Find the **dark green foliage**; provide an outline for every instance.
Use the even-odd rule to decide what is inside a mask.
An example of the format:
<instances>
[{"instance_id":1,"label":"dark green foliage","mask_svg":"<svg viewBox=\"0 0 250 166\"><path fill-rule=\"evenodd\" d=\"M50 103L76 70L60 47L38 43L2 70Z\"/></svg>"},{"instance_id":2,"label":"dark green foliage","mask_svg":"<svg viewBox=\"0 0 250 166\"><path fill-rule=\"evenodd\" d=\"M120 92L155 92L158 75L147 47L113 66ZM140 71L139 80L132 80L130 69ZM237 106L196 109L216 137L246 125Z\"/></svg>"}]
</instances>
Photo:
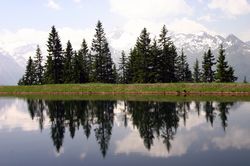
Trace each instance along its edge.
<instances>
[{"instance_id":1,"label":"dark green foliage","mask_svg":"<svg viewBox=\"0 0 250 166\"><path fill-rule=\"evenodd\" d=\"M79 56L75 50L72 57L72 77L71 75L72 79L72 82L75 83L79 83L80 81L80 65Z\"/></svg>"},{"instance_id":2,"label":"dark green foliage","mask_svg":"<svg viewBox=\"0 0 250 166\"><path fill-rule=\"evenodd\" d=\"M193 76L194 83L195 82L201 82L201 73L199 65L199 63L198 59L196 59L193 69L194 69Z\"/></svg>"},{"instance_id":3,"label":"dark green foliage","mask_svg":"<svg viewBox=\"0 0 250 166\"><path fill-rule=\"evenodd\" d=\"M192 74L190 68L189 70L189 66L187 62L186 55L184 53L183 48L180 56L178 56L178 57L176 65L177 66L176 73L176 77L178 81L183 82L188 82L192 81Z\"/></svg>"},{"instance_id":4,"label":"dark green foliage","mask_svg":"<svg viewBox=\"0 0 250 166\"><path fill-rule=\"evenodd\" d=\"M159 59L158 57L159 65L159 78L158 82L174 82L176 81L175 70L175 64L177 56L176 49L172 42L170 37L166 37L168 32L165 26L166 25L164 25L161 32L159 40L160 50Z\"/></svg>"},{"instance_id":5,"label":"dark green foliage","mask_svg":"<svg viewBox=\"0 0 250 166\"><path fill-rule=\"evenodd\" d=\"M109 83L113 83L113 77L112 66L113 62L112 61L111 54L107 40L105 36L104 30L100 21L99 20L96 26L96 32L94 36L94 38L92 42L92 46L91 50L92 50L93 63L93 78L95 82Z\"/></svg>"},{"instance_id":6,"label":"dark green foliage","mask_svg":"<svg viewBox=\"0 0 250 166\"><path fill-rule=\"evenodd\" d=\"M35 66L33 61L31 57L29 57L27 64L25 73L23 77L19 80L18 85L34 85L36 83L36 79Z\"/></svg>"},{"instance_id":7,"label":"dark green foliage","mask_svg":"<svg viewBox=\"0 0 250 166\"><path fill-rule=\"evenodd\" d=\"M213 67L215 64L214 60L215 61L214 55L213 57L210 47L208 51L204 53L202 65L202 76L203 82L213 82L214 80L214 73L215 73L213 69Z\"/></svg>"},{"instance_id":8,"label":"dark green foliage","mask_svg":"<svg viewBox=\"0 0 250 166\"><path fill-rule=\"evenodd\" d=\"M154 38L153 43L151 47L151 53L149 59L149 63L148 61L149 67L148 66L149 70L149 78L148 82L151 83L155 83L159 81L161 77L160 76L160 66L161 68L159 61L159 57L161 52L159 51L161 51L158 45L156 40Z\"/></svg>"},{"instance_id":9,"label":"dark green foliage","mask_svg":"<svg viewBox=\"0 0 250 166\"><path fill-rule=\"evenodd\" d=\"M61 83L63 83L63 62L62 47L60 39L55 27L53 25L50 33L47 44L48 50L47 49L49 56L53 57L52 58L52 75L53 73L52 78L48 78L48 80L52 81L52 83L56 84ZM46 82L46 83L50 83L51 82ZM46 60L50 60L49 58ZM45 80L47 80L46 78Z\"/></svg>"},{"instance_id":10,"label":"dark green foliage","mask_svg":"<svg viewBox=\"0 0 250 166\"><path fill-rule=\"evenodd\" d=\"M88 59L89 57L88 51L89 52L87 44L85 40L86 39L83 39L80 50L78 52L78 58L79 64L78 68L79 72L78 81L79 79L78 83L85 83L89 81L91 69L92 69L92 64L91 60Z\"/></svg>"},{"instance_id":11,"label":"dark green foliage","mask_svg":"<svg viewBox=\"0 0 250 166\"><path fill-rule=\"evenodd\" d=\"M73 49L70 41L68 41L67 44L66 49L64 53L64 61L63 65L64 63L63 77L64 83L71 83L76 82L73 79L73 67L72 63L73 55Z\"/></svg>"},{"instance_id":12,"label":"dark green foliage","mask_svg":"<svg viewBox=\"0 0 250 166\"><path fill-rule=\"evenodd\" d=\"M126 82L127 84L127 59L125 55L125 53L126 52L122 51L120 60L119 65L119 70L118 68L119 74L119 83L125 84Z\"/></svg>"},{"instance_id":13,"label":"dark green foliage","mask_svg":"<svg viewBox=\"0 0 250 166\"><path fill-rule=\"evenodd\" d=\"M45 66L44 79L44 83L48 84L52 84L54 83L53 76L53 62L52 57L53 56L49 55L48 54L47 59Z\"/></svg>"},{"instance_id":14,"label":"dark green foliage","mask_svg":"<svg viewBox=\"0 0 250 166\"><path fill-rule=\"evenodd\" d=\"M219 82L233 82L237 79L234 75L234 71L232 67L228 65L228 63L225 59L225 48L224 50L223 45L220 45L219 54L217 62L216 77L216 81Z\"/></svg>"},{"instance_id":15,"label":"dark green foliage","mask_svg":"<svg viewBox=\"0 0 250 166\"><path fill-rule=\"evenodd\" d=\"M43 84L43 80L44 68L42 64L43 57L42 56L41 50L38 44L36 51L36 53L34 61L35 71L35 75L36 79L35 80L35 84Z\"/></svg>"}]
</instances>

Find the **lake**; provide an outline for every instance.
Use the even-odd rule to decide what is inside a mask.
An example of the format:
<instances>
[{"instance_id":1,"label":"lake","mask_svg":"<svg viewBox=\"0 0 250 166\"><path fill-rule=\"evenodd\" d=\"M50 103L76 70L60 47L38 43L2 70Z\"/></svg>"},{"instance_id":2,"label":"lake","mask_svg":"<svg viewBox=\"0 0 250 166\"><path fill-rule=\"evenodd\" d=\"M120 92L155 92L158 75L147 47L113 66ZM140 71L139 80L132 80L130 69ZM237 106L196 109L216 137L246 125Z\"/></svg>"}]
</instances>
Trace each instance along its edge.
<instances>
[{"instance_id":1,"label":"lake","mask_svg":"<svg viewBox=\"0 0 250 166\"><path fill-rule=\"evenodd\" d=\"M236 101L196 101L192 100L162 101L96 100L58 100L32 99L9 97L0 97L0 165L7 166L18 165L34 165L38 166L51 165L73 165L140 165L149 166L154 165L158 166L163 165L204 165L228 165L250 165L250 102Z\"/></svg>"}]
</instances>

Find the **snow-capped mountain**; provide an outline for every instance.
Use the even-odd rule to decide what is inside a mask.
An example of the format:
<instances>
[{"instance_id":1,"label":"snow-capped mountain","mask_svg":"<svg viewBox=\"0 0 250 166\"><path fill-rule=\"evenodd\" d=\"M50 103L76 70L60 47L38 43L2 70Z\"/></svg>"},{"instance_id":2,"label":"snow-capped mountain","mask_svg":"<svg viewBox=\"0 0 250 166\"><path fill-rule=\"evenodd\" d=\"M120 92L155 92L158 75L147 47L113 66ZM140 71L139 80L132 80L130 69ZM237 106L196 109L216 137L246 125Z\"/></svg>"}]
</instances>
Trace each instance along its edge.
<instances>
[{"instance_id":1,"label":"snow-capped mountain","mask_svg":"<svg viewBox=\"0 0 250 166\"><path fill-rule=\"evenodd\" d=\"M0 50L0 85L16 85L18 81L21 77L24 71L24 68L19 65L13 57L1 49Z\"/></svg>"},{"instance_id":2,"label":"snow-capped mountain","mask_svg":"<svg viewBox=\"0 0 250 166\"><path fill-rule=\"evenodd\" d=\"M218 55L218 48L221 43L226 50L226 57L229 62L235 69L236 74L238 78L238 81L242 81L245 75L250 81L250 42L244 42L237 37L235 35L231 34L225 38L221 36L217 35L212 35L205 32L202 32L194 34L190 34L176 33L170 32L169 34L177 48L179 53L182 48L187 56L189 62L191 67L192 67L196 58L198 58L201 62L204 52L210 47L216 58ZM0 85L6 84L16 84L23 74L29 56L34 56L35 54L36 45L38 44L42 47L43 55L46 58L46 48L40 43L30 43L28 44L20 45L9 53L3 49L5 48L0 49ZM116 30L107 34L107 37L110 44L110 48L114 60L117 64L119 60L122 50L124 50L128 53L130 48L134 45L139 34L135 34L131 32L127 32L116 29ZM151 34L151 37L158 36L158 35ZM89 46L91 45L89 42Z\"/></svg>"}]
</instances>

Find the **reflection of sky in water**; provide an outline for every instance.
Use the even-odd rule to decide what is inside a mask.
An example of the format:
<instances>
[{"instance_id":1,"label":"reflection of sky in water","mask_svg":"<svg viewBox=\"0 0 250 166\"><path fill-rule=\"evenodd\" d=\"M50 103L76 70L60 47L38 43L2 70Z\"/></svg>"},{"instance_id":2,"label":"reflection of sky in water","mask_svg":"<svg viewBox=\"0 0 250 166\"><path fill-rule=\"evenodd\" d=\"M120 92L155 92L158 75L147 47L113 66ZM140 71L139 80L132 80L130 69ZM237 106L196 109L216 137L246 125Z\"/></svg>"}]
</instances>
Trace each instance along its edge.
<instances>
[{"instance_id":1,"label":"reflection of sky in water","mask_svg":"<svg viewBox=\"0 0 250 166\"><path fill-rule=\"evenodd\" d=\"M219 114L218 103L213 103L215 116L213 126L207 121L204 109L204 102L200 103L200 112L198 116L194 101L191 103L185 121L181 117L176 133L171 141L171 147L169 152L161 136L158 139L156 135L153 140L153 144L149 151L145 146L137 127L133 123L131 114L124 112L124 103L119 101L117 106L114 110L114 123L108 149L107 155L105 159L101 156L100 148L96 141L94 127L92 127L90 137L87 139L82 128L77 129L73 140L70 136L70 132L68 127L66 127L64 136L63 144L59 152L56 151L51 139L50 121L46 112L44 112L45 121L44 122L44 128L41 133L37 117L32 120L25 100L13 99L1 99L0 102L0 159L1 157L0 165L20 165L20 163L29 165L33 161L38 162L34 165L44 165L53 163L53 165L63 165L100 164L106 165L116 163L120 163L120 165L125 165L129 163L140 163L146 165L151 165L155 162L162 166L167 161L171 164L184 164L189 165L188 163L196 164L211 165L211 163L201 163L204 161L213 161L215 165L225 163L234 165L234 161L241 162L246 164L250 162L248 155L250 151L250 130L249 126L250 118L250 103L246 102L239 103L235 103L229 111L227 118L227 126L225 132L222 126ZM127 127L124 127L124 120L125 114L128 120Z\"/></svg>"}]
</instances>

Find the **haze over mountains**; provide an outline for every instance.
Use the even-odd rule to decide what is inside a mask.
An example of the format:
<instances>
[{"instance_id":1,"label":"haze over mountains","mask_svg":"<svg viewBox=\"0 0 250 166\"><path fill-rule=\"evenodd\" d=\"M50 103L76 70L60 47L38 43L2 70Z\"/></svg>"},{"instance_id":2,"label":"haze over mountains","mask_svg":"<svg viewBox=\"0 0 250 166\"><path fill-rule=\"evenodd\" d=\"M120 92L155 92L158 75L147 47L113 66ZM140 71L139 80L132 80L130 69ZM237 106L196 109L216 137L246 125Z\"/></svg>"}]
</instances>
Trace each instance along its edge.
<instances>
[{"instance_id":1,"label":"haze over mountains","mask_svg":"<svg viewBox=\"0 0 250 166\"><path fill-rule=\"evenodd\" d=\"M230 64L234 67L236 76L238 77L238 81L242 81L245 75L250 79L250 42L244 42L234 35L232 33L225 38L221 36L217 35L212 35L205 32L202 32L194 34L170 33L172 40L175 44L179 51L183 48L191 67L192 67L195 60L197 57L201 63L203 52L207 50L210 47L212 50L215 57L217 57L219 45L222 43L226 49L226 57ZM0 85L15 85L21 77L25 70L26 62L29 56L34 56L37 43L28 43L18 47L11 50L11 53L7 52L5 48L0 45ZM113 59L117 63L120 57L120 53L123 48L128 53L130 48L135 44L137 36L122 31L116 30L111 33L107 34L112 53ZM124 37L130 40L124 40L122 46L117 46L118 42L117 41ZM43 56L46 57L46 45L40 45L43 49ZM89 46L91 45L89 42Z\"/></svg>"}]
</instances>

